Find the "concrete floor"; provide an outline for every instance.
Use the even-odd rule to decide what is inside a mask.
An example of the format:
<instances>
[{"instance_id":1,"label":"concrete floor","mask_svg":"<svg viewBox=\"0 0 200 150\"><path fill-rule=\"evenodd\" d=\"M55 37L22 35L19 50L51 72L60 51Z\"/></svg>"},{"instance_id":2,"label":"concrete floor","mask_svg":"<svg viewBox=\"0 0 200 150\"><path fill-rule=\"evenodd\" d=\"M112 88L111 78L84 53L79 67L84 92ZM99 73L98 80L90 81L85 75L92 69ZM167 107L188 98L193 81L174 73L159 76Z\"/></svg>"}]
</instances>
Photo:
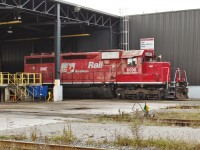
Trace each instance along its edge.
<instances>
[{"instance_id":1,"label":"concrete floor","mask_svg":"<svg viewBox=\"0 0 200 150\"><path fill-rule=\"evenodd\" d=\"M128 113L133 111L132 108L136 102L134 109L141 110L140 105L143 107L145 101L149 105L151 110L157 110L161 108L183 104L190 105L200 105L200 101L146 101L124 100L94 100L90 99L84 100L76 100L68 100L60 102L48 102L26 103L0 103L0 130L4 130L6 129L24 127L36 125L41 125L58 122L68 120L80 120L88 118L92 115L103 114L117 114L120 112L118 111Z\"/></svg>"}]
</instances>

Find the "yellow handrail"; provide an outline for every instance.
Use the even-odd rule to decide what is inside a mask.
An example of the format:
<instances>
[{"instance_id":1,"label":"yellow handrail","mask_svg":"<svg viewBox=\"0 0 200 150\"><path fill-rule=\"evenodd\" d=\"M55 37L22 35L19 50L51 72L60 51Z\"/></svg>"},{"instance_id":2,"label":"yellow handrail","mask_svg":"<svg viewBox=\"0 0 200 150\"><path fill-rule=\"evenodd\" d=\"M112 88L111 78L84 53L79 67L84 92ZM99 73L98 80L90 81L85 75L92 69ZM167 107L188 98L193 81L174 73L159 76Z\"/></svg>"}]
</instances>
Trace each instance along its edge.
<instances>
[{"instance_id":1,"label":"yellow handrail","mask_svg":"<svg viewBox=\"0 0 200 150\"><path fill-rule=\"evenodd\" d=\"M35 85L33 84L41 85L42 83L42 77L41 73L27 73L19 72L15 74L11 74L7 72L0 72L0 85L9 84L13 84L28 85Z\"/></svg>"}]
</instances>

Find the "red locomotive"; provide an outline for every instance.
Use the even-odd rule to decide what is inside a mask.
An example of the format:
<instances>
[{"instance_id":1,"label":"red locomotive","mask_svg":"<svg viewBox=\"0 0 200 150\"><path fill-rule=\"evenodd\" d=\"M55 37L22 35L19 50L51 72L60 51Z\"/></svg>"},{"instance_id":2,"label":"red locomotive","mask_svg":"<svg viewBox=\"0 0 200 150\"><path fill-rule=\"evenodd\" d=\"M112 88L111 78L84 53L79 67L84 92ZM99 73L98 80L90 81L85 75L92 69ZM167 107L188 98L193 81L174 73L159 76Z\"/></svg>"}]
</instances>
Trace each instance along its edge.
<instances>
[{"instance_id":1,"label":"red locomotive","mask_svg":"<svg viewBox=\"0 0 200 150\"><path fill-rule=\"evenodd\" d=\"M69 97L74 93L80 97L87 95L89 90L93 97L109 97L116 96L119 98L144 99L183 99L188 98L188 94L186 72L176 68L174 80L171 79L171 71L170 62L163 62L157 61L155 54L153 50L132 50L128 51L118 50L107 50L109 51L90 52L68 53L62 53L60 56L61 64L60 75L61 83L64 87L64 96ZM36 73L42 73L43 84L53 84L54 80L54 54L40 53L42 54L36 54L29 56L25 56L24 64L25 72ZM78 92L82 92L82 94L77 94Z\"/></svg>"}]
</instances>

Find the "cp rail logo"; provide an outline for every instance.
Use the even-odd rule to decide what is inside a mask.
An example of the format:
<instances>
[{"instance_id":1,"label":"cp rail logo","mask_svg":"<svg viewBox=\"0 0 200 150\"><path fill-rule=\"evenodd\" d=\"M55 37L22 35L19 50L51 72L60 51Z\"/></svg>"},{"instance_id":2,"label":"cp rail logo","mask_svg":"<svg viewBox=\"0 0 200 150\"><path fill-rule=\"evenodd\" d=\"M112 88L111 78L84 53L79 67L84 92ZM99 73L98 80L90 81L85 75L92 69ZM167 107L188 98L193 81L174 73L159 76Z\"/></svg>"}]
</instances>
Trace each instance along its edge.
<instances>
[{"instance_id":1,"label":"cp rail logo","mask_svg":"<svg viewBox=\"0 0 200 150\"><path fill-rule=\"evenodd\" d=\"M62 63L61 66L61 72L65 72L69 74L74 72L75 68L75 63Z\"/></svg>"}]
</instances>

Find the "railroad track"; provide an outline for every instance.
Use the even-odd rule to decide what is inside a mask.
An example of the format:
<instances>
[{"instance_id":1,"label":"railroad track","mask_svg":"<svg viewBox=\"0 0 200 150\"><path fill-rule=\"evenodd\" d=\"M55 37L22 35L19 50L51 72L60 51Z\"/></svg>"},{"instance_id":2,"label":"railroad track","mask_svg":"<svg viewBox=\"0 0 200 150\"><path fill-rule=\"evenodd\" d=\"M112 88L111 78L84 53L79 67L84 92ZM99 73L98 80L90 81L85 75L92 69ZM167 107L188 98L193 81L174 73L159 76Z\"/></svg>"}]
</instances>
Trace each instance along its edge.
<instances>
[{"instance_id":1,"label":"railroad track","mask_svg":"<svg viewBox=\"0 0 200 150\"><path fill-rule=\"evenodd\" d=\"M200 120L194 120L180 119L159 119L153 118L149 120L160 123L164 123L169 125L184 126L200 126Z\"/></svg>"},{"instance_id":2,"label":"railroad track","mask_svg":"<svg viewBox=\"0 0 200 150\"><path fill-rule=\"evenodd\" d=\"M169 125L182 126L186 126L190 127L195 126L200 127L200 120L196 120L184 119L175 119L165 118L167 119L152 117L148 117L150 118L142 118L145 119L152 121L150 122L161 123ZM106 116L107 118L112 119L118 121L131 122L133 118L132 118L128 116L129 117L124 117L118 116L112 115L114 116Z\"/></svg>"},{"instance_id":3,"label":"railroad track","mask_svg":"<svg viewBox=\"0 0 200 150\"><path fill-rule=\"evenodd\" d=\"M53 144L40 143L28 142L16 141L4 140L0 140L0 147L5 149L8 148L24 150L105 150L107 149L97 148L82 147L74 146L63 145Z\"/></svg>"}]
</instances>

